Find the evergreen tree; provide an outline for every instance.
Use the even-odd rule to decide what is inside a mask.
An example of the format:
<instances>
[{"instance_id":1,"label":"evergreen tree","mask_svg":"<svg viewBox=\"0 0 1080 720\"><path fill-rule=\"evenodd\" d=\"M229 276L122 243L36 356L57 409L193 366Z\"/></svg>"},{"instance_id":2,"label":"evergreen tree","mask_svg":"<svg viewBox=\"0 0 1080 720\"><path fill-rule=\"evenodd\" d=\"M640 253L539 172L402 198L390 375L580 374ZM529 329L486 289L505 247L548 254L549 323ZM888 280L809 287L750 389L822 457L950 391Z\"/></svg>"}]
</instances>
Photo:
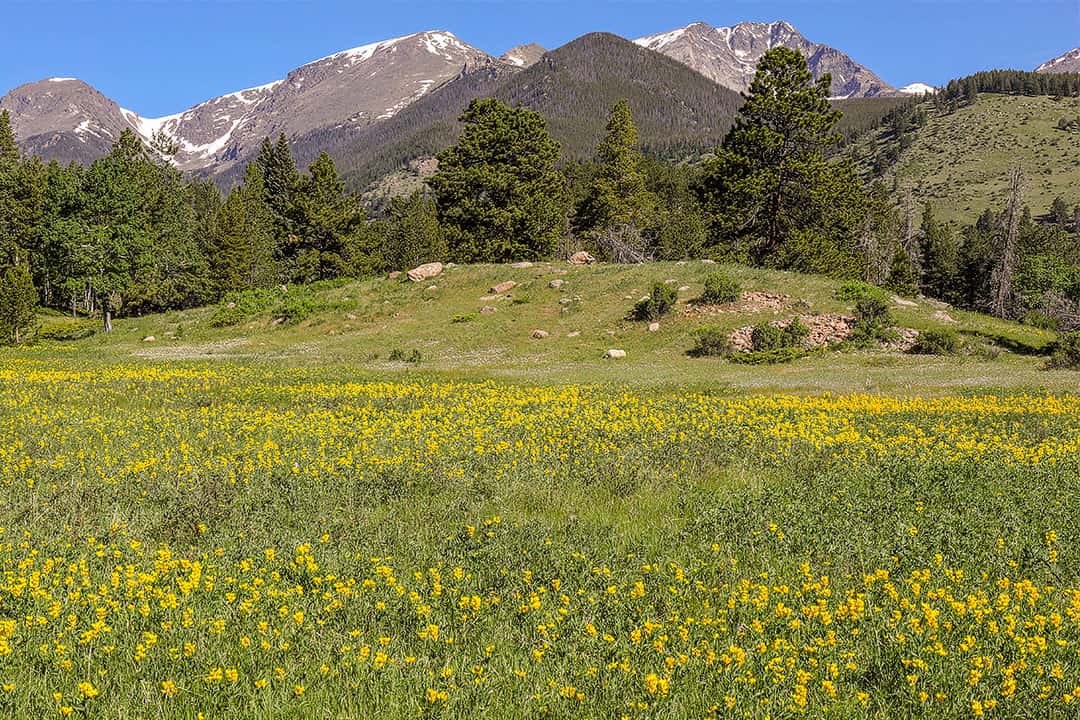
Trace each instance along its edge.
<instances>
[{"instance_id":1,"label":"evergreen tree","mask_svg":"<svg viewBox=\"0 0 1080 720\"><path fill-rule=\"evenodd\" d=\"M0 279L0 340L17 344L23 340L33 326L36 318L35 312L38 300L38 294L34 287L31 275L25 266L17 265L8 268Z\"/></svg>"},{"instance_id":2,"label":"evergreen tree","mask_svg":"<svg viewBox=\"0 0 1080 720\"><path fill-rule=\"evenodd\" d=\"M333 161L327 153L322 152L310 166L308 175L302 178L294 191L292 217L295 234L291 236L289 252L292 279L297 282L307 282L344 276L350 273L350 262L355 260L365 223L365 215L358 198L344 193L344 184L339 177Z\"/></svg>"},{"instance_id":3,"label":"evergreen tree","mask_svg":"<svg viewBox=\"0 0 1080 720\"><path fill-rule=\"evenodd\" d=\"M641 169L642 157L638 149L638 134L628 102L622 99L611 109L605 136L596 151L597 173L575 218L575 229L579 232L603 230L616 225L629 225L641 230L653 222L657 198L646 188L646 178Z\"/></svg>"},{"instance_id":4,"label":"evergreen tree","mask_svg":"<svg viewBox=\"0 0 1080 720\"><path fill-rule=\"evenodd\" d=\"M867 193L867 204L859 244L859 250L864 260L863 280L873 284L882 284L887 279L896 249L900 243L901 220L898 212L891 200L888 189L882 181L877 180L870 187Z\"/></svg>"},{"instance_id":5,"label":"evergreen tree","mask_svg":"<svg viewBox=\"0 0 1080 720\"><path fill-rule=\"evenodd\" d=\"M701 191L712 218L713 241L734 258L804 269L808 261L820 268L824 258L829 272L848 272L858 264L855 259L859 227L864 220L862 191L848 163L829 164L824 154L841 140L834 130L841 114L829 105L830 76L814 79L803 56L796 51L780 47L768 51L762 58L744 104L733 127L713 159L707 163Z\"/></svg>"},{"instance_id":6,"label":"evergreen tree","mask_svg":"<svg viewBox=\"0 0 1080 720\"><path fill-rule=\"evenodd\" d=\"M566 191L563 177L556 169L561 147L547 132L545 121L539 114L524 108L510 108L497 99L472 100L461 119L465 126L457 143L439 154L439 170L428 182L434 191L440 224L445 230L452 259L465 262L502 262L551 256L566 231Z\"/></svg>"},{"instance_id":7,"label":"evergreen tree","mask_svg":"<svg viewBox=\"0 0 1080 720\"><path fill-rule=\"evenodd\" d=\"M915 269L914 263L902 244L897 246L891 262L889 274L884 286L901 296L915 297L918 293L918 275Z\"/></svg>"},{"instance_id":8,"label":"evergreen tree","mask_svg":"<svg viewBox=\"0 0 1080 720\"><path fill-rule=\"evenodd\" d=\"M20 166L20 157L7 110L1 110L0 115L0 267L21 262L19 255L21 249L16 240L18 219L21 213L18 204L18 177Z\"/></svg>"},{"instance_id":9,"label":"evergreen tree","mask_svg":"<svg viewBox=\"0 0 1080 720\"><path fill-rule=\"evenodd\" d=\"M20 154L15 139L9 113L6 109L0 111L0 171L5 171L13 169L18 163L20 159Z\"/></svg>"},{"instance_id":10,"label":"evergreen tree","mask_svg":"<svg viewBox=\"0 0 1080 720\"><path fill-rule=\"evenodd\" d=\"M424 263L442 260L446 257L447 249L446 239L438 220L435 204L431 197L421 192L415 192L406 198L393 198L387 209L387 218L385 222L384 261L387 268L406 270Z\"/></svg>"},{"instance_id":11,"label":"evergreen tree","mask_svg":"<svg viewBox=\"0 0 1080 720\"><path fill-rule=\"evenodd\" d=\"M265 199L265 188L261 165L257 161L247 164L242 184L231 192L218 213L216 246L211 256L211 275L216 292L220 295L235 291L270 286L279 281L280 273L275 259L274 224Z\"/></svg>"},{"instance_id":12,"label":"evergreen tree","mask_svg":"<svg viewBox=\"0 0 1080 720\"><path fill-rule=\"evenodd\" d=\"M1050 210L1050 221L1059 227L1068 230L1072 220L1072 215L1064 198L1058 195L1053 201Z\"/></svg>"},{"instance_id":13,"label":"evergreen tree","mask_svg":"<svg viewBox=\"0 0 1080 720\"><path fill-rule=\"evenodd\" d=\"M922 287L927 295L949 302L957 302L960 298L958 279L960 271L960 251L955 234L951 226L939 223L934 217L931 205L927 203L924 208L921 226L921 232L923 252L923 278Z\"/></svg>"},{"instance_id":14,"label":"evergreen tree","mask_svg":"<svg viewBox=\"0 0 1080 720\"><path fill-rule=\"evenodd\" d=\"M286 136L282 132L275 144L269 138L265 138L256 157L256 161L261 169L265 191L265 201L274 224L276 241L280 248L287 248L287 239L291 231L289 216L294 194L301 180Z\"/></svg>"}]
</instances>

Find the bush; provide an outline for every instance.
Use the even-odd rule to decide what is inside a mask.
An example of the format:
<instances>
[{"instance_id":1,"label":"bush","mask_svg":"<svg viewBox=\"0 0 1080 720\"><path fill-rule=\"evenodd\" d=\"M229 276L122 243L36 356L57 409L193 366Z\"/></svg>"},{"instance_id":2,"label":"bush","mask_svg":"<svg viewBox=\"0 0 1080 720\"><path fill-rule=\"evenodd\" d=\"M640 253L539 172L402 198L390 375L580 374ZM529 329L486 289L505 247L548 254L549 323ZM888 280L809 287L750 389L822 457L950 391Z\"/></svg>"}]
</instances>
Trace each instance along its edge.
<instances>
[{"instance_id":1,"label":"bush","mask_svg":"<svg viewBox=\"0 0 1080 720\"><path fill-rule=\"evenodd\" d=\"M677 292L673 287L661 282L657 282L653 286L650 296L641 300L636 304L632 313L633 318L640 321L656 321L669 312L677 300Z\"/></svg>"},{"instance_id":2,"label":"bush","mask_svg":"<svg viewBox=\"0 0 1080 720\"><path fill-rule=\"evenodd\" d=\"M948 329L931 329L921 332L910 352L914 354L931 355L956 355L960 350L960 339L956 332Z\"/></svg>"},{"instance_id":3,"label":"bush","mask_svg":"<svg viewBox=\"0 0 1080 720\"><path fill-rule=\"evenodd\" d=\"M777 349L734 354L729 357L729 361L733 363L750 365L779 364L789 362L806 356L810 353L804 349L796 347L783 347Z\"/></svg>"},{"instance_id":4,"label":"bush","mask_svg":"<svg viewBox=\"0 0 1080 720\"><path fill-rule=\"evenodd\" d=\"M1057 345L1056 349L1047 364L1047 369L1080 369L1080 331L1073 331L1062 336Z\"/></svg>"},{"instance_id":5,"label":"bush","mask_svg":"<svg viewBox=\"0 0 1080 720\"><path fill-rule=\"evenodd\" d=\"M477 319L477 313L467 313L463 314L459 314L452 316L451 323L455 324L471 322Z\"/></svg>"},{"instance_id":6,"label":"bush","mask_svg":"<svg viewBox=\"0 0 1080 720\"><path fill-rule=\"evenodd\" d=\"M737 281L723 273L713 273L706 278L701 301L707 304L723 304L737 301L741 296L741 287Z\"/></svg>"},{"instance_id":7,"label":"bush","mask_svg":"<svg viewBox=\"0 0 1080 720\"><path fill-rule=\"evenodd\" d=\"M856 320L853 330L852 339L856 344L867 345L877 342L890 340L895 335L891 327L893 321L889 307L887 295L879 290L867 294L858 299L855 306Z\"/></svg>"},{"instance_id":8,"label":"bush","mask_svg":"<svg viewBox=\"0 0 1080 720\"><path fill-rule=\"evenodd\" d=\"M695 344L687 353L692 357L718 357L730 355L732 351L727 335L722 329L716 326L709 325L697 328L694 333Z\"/></svg>"},{"instance_id":9,"label":"bush","mask_svg":"<svg viewBox=\"0 0 1080 720\"><path fill-rule=\"evenodd\" d=\"M885 294L881 288L861 281L849 281L842 284L834 293L834 297L841 302L849 302L854 303L867 296L877 294L884 296Z\"/></svg>"},{"instance_id":10,"label":"bush","mask_svg":"<svg viewBox=\"0 0 1080 720\"><path fill-rule=\"evenodd\" d=\"M773 325L765 323L754 327L752 331L751 338L754 351L760 352L767 351L776 350L784 347L784 340L783 331L779 328Z\"/></svg>"},{"instance_id":11,"label":"bush","mask_svg":"<svg viewBox=\"0 0 1080 720\"><path fill-rule=\"evenodd\" d=\"M809 335L809 328L796 316L785 327L781 328L768 323L756 326L752 329L751 340L755 352L768 352L788 348L800 348Z\"/></svg>"},{"instance_id":12,"label":"bush","mask_svg":"<svg viewBox=\"0 0 1080 720\"><path fill-rule=\"evenodd\" d=\"M417 363L421 361L422 357L421 353L416 349L411 350L408 354L403 350L399 348L395 348L389 355L389 361L396 362Z\"/></svg>"}]
</instances>

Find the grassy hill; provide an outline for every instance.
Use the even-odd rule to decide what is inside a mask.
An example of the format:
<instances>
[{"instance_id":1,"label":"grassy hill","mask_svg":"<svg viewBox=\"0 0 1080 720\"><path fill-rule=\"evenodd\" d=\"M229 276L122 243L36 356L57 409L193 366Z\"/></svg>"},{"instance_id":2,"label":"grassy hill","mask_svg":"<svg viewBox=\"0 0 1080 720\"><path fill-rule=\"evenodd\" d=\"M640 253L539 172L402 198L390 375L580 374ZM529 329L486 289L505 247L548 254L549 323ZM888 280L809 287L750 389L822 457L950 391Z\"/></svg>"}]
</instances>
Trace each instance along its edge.
<instances>
[{"instance_id":1,"label":"grassy hill","mask_svg":"<svg viewBox=\"0 0 1080 720\"><path fill-rule=\"evenodd\" d=\"M489 265L451 267L431 282L413 283L383 278L268 293L262 304L214 307L119 320L112 336L97 335L63 344L82 356L121 360L185 361L206 359L283 364L348 366L367 373L435 373L467 378L502 378L541 383L594 382L649 386L688 385L760 390L781 389L810 392L883 390L933 394L968 387L1067 387L1076 374L1041 371L1042 358L1030 356L1055 340L1055 334L949 308L930 301L893 301L897 326L921 329L946 326L963 333L972 347L991 345L1019 349L1020 353L982 350L967 357L931 358L886 351L827 352L780 366L744 366L717 359L687 357L697 327L711 323L727 330L802 314L823 313L851 314L851 303L836 300L837 282L819 277L741 267L722 268L741 282L743 290L786 295L782 309L751 304L700 316L689 302L701 295L704 279L719 266L694 262L572 267L562 263L541 263L529 268ZM647 324L626 319L629 309L656 281L668 282L681 289L676 309L661 321L659 332L648 332ZM509 279L519 284L507 293L490 294L491 287ZM627 358L613 361L601 358L607 348L625 349ZM72 321L56 315L45 319L45 328L65 327ZM392 355L411 356L415 350L421 357L418 363L394 361ZM533 339L534 329L550 333L546 339ZM225 327L213 327L224 319L237 321ZM564 281L560 289L548 285L555 279Z\"/></svg>"},{"instance_id":2,"label":"grassy hill","mask_svg":"<svg viewBox=\"0 0 1080 720\"><path fill-rule=\"evenodd\" d=\"M1080 117L1080 99L981 94L975 104L948 114L938 114L929 103L926 107L929 115L927 125L915 133L914 143L900 155L899 161L887 177L891 181L894 175L899 188L911 188L917 203L932 202L943 219L971 223L987 208L999 208L1004 204L1008 171L1017 163L1022 164L1026 177L1025 199L1036 216L1046 213L1055 196L1063 196L1072 206L1080 202L1080 134L1057 129L1059 119Z\"/></svg>"}]
</instances>

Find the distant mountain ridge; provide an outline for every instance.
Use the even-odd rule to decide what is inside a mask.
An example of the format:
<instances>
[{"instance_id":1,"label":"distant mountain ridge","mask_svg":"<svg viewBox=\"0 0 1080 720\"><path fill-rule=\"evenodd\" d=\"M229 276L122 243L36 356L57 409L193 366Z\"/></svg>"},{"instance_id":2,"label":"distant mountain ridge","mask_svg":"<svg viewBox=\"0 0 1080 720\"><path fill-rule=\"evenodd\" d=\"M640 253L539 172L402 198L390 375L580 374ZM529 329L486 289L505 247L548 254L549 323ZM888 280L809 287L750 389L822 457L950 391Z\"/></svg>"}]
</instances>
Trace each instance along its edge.
<instances>
[{"instance_id":1,"label":"distant mountain ridge","mask_svg":"<svg viewBox=\"0 0 1080 720\"><path fill-rule=\"evenodd\" d=\"M730 27L716 27L700 22L666 32L639 38L633 42L680 61L721 85L743 93L747 90L753 78L758 60L770 49L781 46L797 50L805 56L815 77L832 74L832 96L836 98L872 97L898 94L897 90L866 68L835 48L811 42L787 22L779 21L771 23L744 22Z\"/></svg>"},{"instance_id":2,"label":"distant mountain ridge","mask_svg":"<svg viewBox=\"0 0 1080 720\"><path fill-rule=\"evenodd\" d=\"M1038 73L1076 73L1080 72L1080 47L1078 47L1044 63L1034 70Z\"/></svg>"},{"instance_id":3,"label":"distant mountain ridge","mask_svg":"<svg viewBox=\"0 0 1080 720\"><path fill-rule=\"evenodd\" d=\"M150 119L123 108L81 80L56 78L20 86L3 97L0 107L11 111L16 134L25 150L45 157L86 162L105 153L126 126L132 128L147 142L159 131L180 147L173 161L182 171L223 170L255 152L264 137L284 133L291 137L334 126L361 127L387 119L468 67L496 60L445 31L429 31L373 43L333 54L301 66L275 82L219 96L178 114Z\"/></svg>"}]
</instances>

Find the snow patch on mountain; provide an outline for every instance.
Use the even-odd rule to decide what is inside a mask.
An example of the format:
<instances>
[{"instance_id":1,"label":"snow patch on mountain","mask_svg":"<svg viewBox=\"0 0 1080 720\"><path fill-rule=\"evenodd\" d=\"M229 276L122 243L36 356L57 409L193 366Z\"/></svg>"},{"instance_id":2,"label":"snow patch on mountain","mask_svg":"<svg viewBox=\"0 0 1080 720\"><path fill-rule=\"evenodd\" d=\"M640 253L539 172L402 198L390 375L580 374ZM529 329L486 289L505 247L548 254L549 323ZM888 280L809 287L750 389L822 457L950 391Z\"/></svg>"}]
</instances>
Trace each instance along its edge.
<instances>
[{"instance_id":1,"label":"snow patch on mountain","mask_svg":"<svg viewBox=\"0 0 1080 720\"><path fill-rule=\"evenodd\" d=\"M1035 71L1039 73L1049 73L1080 72L1080 47L1070 51L1039 66Z\"/></svg>"},{"instance_id":2,"label":"snow patch on mountain","mask_svg":"<svg viewBox=\"0 0 1080 720\"><path fill-rule=\"evenodd\" d=\"M898 89L898 92L909 95L918 95L933 94L937 92L937 88L928 84L919 82L915 82Z\"/></svg>"}]
</instances>

